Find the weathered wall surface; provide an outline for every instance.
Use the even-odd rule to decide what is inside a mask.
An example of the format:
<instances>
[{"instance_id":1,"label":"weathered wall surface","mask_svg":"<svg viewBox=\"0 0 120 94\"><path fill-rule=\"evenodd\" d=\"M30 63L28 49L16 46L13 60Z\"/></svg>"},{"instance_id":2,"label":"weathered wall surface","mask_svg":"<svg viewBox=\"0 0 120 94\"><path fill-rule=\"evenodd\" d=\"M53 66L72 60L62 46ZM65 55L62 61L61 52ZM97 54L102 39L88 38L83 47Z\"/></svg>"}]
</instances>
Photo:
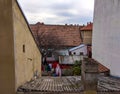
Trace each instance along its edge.
<instances>
[{"instance_id":1,"label":"weathered wall surface","mask_svg":"<svg viewBox=\"0 0 120 94\"><path fill-rule=\"evenodd\" d=\"M77 61L81 61L79 60L81 59L79 55L75 55L73 56L59 56L59 60L60 64L74 64L76 60Z\"/></svg>"},{"instance_id":2,"label":"weathered wall surface","mask_svg":"<svg viewBox=\"0 0 120 94\"><path fill-rule=\"evenodd\" d=\"M83 55L87 55L87 46L83 46L83 47L76 49L72 51L71 52L71 53L73 56L75 52L75 55L80 55L81 51L83 54Z\"/></svg>"},{"instance_id":3,"label":"weathered wall surface","mask_svg":"<svg viewBox=\"0 0 120 94\"><path fill-rule=\"evenodd\" d=\"M14 83L15 79L14 66L14 52L13 48L14 50L13 35L13 31L12 16L12 9L11 4L12 6L12 1L10 0L0 0L0 94L14 94L15 90L15 81Z\"/></svg>"},{"instance_id":4,"label":"weathered wall surface","mask_svg":"<svg viewBox=\"0 0 120 94\"><path fill-rule=\"evenodd\" d=\"M86 44L92 44L92 31L81 31L83 38L83 43Z\"/></svg>"},{"instance_id":5,"label":"weathered wall surface","mask_svg":"<svg viewBox=\"0 0 120 94\"><path fill-rule=\"evenodd\" d=\"M35 72L38 71L38 74L41 74L41 62L40 64L41 59L41 55L30 32L25 20L18 7L15 0L0 0L0 19L1 17L0 26L0 85L1 83L0 90L0 94L15 94L15 92L18 86L19 86L32 78ZM26 51L23 51L23 44L25 49L24 50Z\"/></svg>"},{"instance_id":6,"label":"weathered wall surface","mask_svg":"<svg viewBox=\"0 0 120 94\"><path fill-rule=\"evenodd\" d=\"M111 75L115 76L119 76L120 77L120 46L120 15L120 0L96 0L95 3L94 19L93 34L93 52L93 58L100 62L104 65L106 66L110 69L111 73Z\"/></svg>"},{"instance_id":7,"label":"weathered wall surface","mask_svg":"<svg viewBox=\"0 0 120 94\"><path fill-rule=\"evenodd\" d=\"M35 42L32 35L24 18L15 0L12 1L14 1L13 4L13 19L14 31L14 35L15 51L15 71L16 77L15 75L16 81L16 88L27 81L28 81L34 76L37 71L39 75L40 73L41 75L41 55Z\"/></svg>"}]
</instances>

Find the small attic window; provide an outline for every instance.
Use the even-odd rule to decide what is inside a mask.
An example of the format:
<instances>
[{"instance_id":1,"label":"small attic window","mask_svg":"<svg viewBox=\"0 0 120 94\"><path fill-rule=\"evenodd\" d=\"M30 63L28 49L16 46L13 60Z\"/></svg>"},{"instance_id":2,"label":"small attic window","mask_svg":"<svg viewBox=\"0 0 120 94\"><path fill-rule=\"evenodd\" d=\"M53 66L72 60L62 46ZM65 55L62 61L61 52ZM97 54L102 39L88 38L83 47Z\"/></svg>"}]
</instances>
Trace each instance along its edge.
<instances>
[{"instance_id":1,"label":"small attic window","mask_svg":"<svg viewBox=\"0 0 120 94\"><path fill-rule=\"evenodd\" d=\"M23 44L23 53L25 53L25 44Z\"/></svg>"}]
</instances>

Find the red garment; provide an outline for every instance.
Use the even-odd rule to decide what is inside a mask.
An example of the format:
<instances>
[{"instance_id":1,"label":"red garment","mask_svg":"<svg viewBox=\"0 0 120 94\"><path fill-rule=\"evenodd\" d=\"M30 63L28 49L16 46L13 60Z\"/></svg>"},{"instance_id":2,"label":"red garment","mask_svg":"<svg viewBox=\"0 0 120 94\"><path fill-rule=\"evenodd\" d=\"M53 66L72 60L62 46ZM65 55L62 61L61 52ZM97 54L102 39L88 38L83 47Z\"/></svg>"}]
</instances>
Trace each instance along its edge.
<instances>
[{"instance_id":1,"label":"red garment","mask_svg":"<svg viewBox=\"0 0 120 94\"><path fill-rule=\"evenodd\" d=\"M44 71L44 68L42 64L42 71Z\"/></svg>"},{"instance_id":2,"label":"red garment","mask_svg":"<svg viewBox=\"0 0 120 94\"><path fill-rule=\"evenodd\" d=\"M55 69L57 66L57 64L60 64L57 62L53 62L52 67L53 68Z\"/></svg>"}]
</instances>

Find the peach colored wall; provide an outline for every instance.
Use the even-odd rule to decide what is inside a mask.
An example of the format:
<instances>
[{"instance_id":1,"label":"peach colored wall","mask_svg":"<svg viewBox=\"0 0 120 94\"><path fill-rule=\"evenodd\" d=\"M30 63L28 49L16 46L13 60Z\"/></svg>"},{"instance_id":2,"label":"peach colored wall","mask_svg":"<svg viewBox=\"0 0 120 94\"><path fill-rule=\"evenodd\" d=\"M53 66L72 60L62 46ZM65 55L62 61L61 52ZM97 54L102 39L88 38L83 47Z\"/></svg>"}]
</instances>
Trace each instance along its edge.
<instances>
[{"instance_id":1,"label":"peach colored wall","mask_svg":"<svg viewBox=\"0 0 120 94\"><path fill-rule=\"evenodd\" d=\"M0 0L0 94L14 94L15 92L15 73L14 58L14 48L13 29L12 10L12 0Z\"/></svg>"},{"instance_id":2,"label":"peach colored wall","mask_svg":"<svg viewBox=\"0 0 120 94\"><path fill-rule=\"evenodd\" d=\"M15 71L16 77L15 75L16 81L16 87L17 87L26 82L27 81L31 80L31 79L34 75L36 71L37 71L40 76L41 74L41 55L35 42L32 35L31 34L31 33L21 12L16 3L17 2L13 2L13 19L14 31L14 35L15 51ZM24 47L25 49L25 53L23 50L23 46L26 46Z\"/></svg>"},{"instance_id":3,"label":"peach colored wall","mask_svg":"<svg viewBox=\"0 0 120 94\"><path fill-rule=\"evenodd\" d=\"M18 2L15 0L0 0L0 19L1 17L0 25L0 85L0 94L16 94L16 89L22 84L31 79L36 71L37 71L40 76L41 74L41 55L35 42L32 35L22 14L16 2ZM25 52L23 52L23 45L25 45Z\"/></svg>"},{"instance_id":4,"label":"peach colored wall","mask_svg":"<svg viewBox=\"0 0 120 94\"><path fill-rule=\"evenodd\" d=\"M92 31L81 31L81 34L83 39L83 43L86 44L92 44Z\"/></svg>"}]
</instances>

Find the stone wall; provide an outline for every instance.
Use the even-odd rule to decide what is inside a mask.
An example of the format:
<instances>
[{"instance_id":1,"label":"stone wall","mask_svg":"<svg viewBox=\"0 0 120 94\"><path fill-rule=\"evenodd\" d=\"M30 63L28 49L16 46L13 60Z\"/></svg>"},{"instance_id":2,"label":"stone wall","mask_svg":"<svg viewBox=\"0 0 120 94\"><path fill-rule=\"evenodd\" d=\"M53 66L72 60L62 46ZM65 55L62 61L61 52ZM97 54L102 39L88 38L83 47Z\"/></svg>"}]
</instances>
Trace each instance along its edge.
<instances>
[{"instance_id":1,"label":"stone wall","mask_svg":"<svg viewBox=\"0 0 120 94\"><path fill-rule=\"evenodd\" d=\"M84 88L84 90L85 94L97 94L97 90L98 78L97 79L98 75L98 65L94 60L86 58L84 58L84 60L82 62L82 67L81 65L82 70L81 75L82 73L82 81Z\"/></svg>"},{"instance_id":2,"label":"stone wall","mask_svg":"<svg viewBox=\"0 0 120 94\"><path fill-rule=\"evenodd\" d=\"M120 14L120 0L96 0L95 2L94 19L93 34L93 38L92 43L93 41L92 47L93 45L92 52L93 58L100 62L104 65L110 69L111 75L115 76L119 76L120 78L120 67L119 69L120 63L120 32L120 18L119 20Z\"/></svg>"}]
</instances>

